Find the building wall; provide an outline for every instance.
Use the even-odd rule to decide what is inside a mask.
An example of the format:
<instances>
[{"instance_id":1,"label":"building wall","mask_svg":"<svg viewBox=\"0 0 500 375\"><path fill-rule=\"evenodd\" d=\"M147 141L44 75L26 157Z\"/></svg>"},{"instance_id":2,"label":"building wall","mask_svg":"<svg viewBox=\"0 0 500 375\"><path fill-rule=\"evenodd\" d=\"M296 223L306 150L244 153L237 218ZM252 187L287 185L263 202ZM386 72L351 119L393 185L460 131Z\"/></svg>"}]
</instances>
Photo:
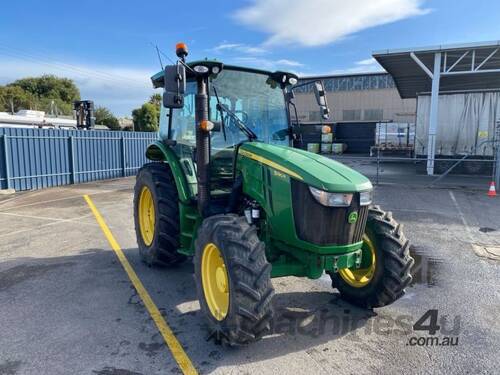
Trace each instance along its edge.
<instances>
[{"instance_id":1,"label":"building wall","mask_svg":"<svg viewBox=\"0 0 500 375\"><path fill-rule=\"evenodd\" d=\"M416 99L401 99L392 79L389 74L381 74L354 75L348 76L335 76L317 77L324 80L328 103L331 111L330 121L340 122L349 121L390 121L408 123L415 123ZM299 89L296 93L296 103L300 121L319 121L319 113L311 85ZM302 82L314 80L314 78L302 79Z\"/></svg>"}]
</instances>

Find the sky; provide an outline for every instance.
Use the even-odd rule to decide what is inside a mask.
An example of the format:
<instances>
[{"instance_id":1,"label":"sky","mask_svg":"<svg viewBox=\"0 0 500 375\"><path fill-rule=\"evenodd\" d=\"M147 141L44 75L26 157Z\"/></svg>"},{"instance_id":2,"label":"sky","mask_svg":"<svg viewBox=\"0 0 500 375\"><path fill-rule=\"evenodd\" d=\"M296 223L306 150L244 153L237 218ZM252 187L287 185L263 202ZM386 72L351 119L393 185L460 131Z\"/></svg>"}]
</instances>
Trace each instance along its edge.
<instances>
[{"instance_id":1,"label":"sky","mask_svg":"<svg viewBox=\"0 0 500 375\"><path fill-rule=\"evenodd\" d=\"M76 2L57 0L51 1L18 0L5 2L0 13L0 86L22 77L52 74L73 79L80 88L83 99L91 99L99 106L106 106L118 116L130 116L131 110L141 105L154 92L149 77L161 69L155 46L161 49L163 64L171 63L168 59L175 60L175 44L181 41L187 43L190 52L188 59L216 58L222 62L272 70L278 69L297 73L302 76L325 74L378 71L382 70L370 56L374 50L500 40L498 17L500 13L500 2L481 0L263 0L206 0L178 1L169 0L124 1L109 0Z\"/></svg>"}]
</instances>

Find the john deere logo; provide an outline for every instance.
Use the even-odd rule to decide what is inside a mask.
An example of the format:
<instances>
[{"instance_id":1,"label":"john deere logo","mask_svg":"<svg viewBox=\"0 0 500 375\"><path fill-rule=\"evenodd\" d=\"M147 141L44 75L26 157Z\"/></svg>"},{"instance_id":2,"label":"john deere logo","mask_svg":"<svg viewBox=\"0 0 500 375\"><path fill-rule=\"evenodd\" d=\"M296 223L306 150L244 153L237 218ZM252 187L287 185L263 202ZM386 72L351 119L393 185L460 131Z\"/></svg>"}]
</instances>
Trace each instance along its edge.
<instances>
[{"instance_id":1,"label":"john deere logo","mask_svg":"<svg viewBox=\"0 0 500 375\"><path fill-rule=\"evenodd\" d=\"M358 218L358 214L355 210L354 212L351 212L348 217L348 222L349 224L353 224L356 223L356 222Z\"/></svg>"}]
</instances>

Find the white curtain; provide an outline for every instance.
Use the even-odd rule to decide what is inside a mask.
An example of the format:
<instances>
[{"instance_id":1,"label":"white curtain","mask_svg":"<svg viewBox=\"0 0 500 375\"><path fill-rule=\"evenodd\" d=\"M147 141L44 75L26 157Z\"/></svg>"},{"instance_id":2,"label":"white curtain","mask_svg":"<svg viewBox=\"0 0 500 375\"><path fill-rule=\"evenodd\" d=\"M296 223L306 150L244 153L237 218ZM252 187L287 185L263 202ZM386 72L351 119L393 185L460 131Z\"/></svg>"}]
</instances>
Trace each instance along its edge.
<instances>
[{"instance_id":1,"label":"white curtain","mask_svg":"<svg viewBox=\"0 0 500 375\"><path fill-rule=\"evenodd\" d=\"M438 125L436 143L436 155L456 155L470 153L476 155L493 155L492 143L484 143L485 140L494 140L496 121L500 120L500 92L487 92L483 93L448 94L439 96ZM427 153L427 147L430 107L430 95L422 95L418 97L417 114L417 140L415 145L417 154L422 155Z\"/></svg>"}]
</instances>

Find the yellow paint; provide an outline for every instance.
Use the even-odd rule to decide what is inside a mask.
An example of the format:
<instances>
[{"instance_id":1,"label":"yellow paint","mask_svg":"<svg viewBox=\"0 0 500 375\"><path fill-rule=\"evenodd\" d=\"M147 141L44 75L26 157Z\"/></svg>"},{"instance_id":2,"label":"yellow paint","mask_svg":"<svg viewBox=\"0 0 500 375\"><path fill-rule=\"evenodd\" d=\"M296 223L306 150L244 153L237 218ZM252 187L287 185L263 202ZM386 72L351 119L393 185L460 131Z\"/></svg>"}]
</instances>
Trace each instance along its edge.
<instances>
[{"instance_id":1,"label":"yellow paint","mask_svg":"<svg viewBox=\"0 0 500 375\"><path fill-rule=\"evenodd\" d=\"M229 308L229 280L225 264L222 256L217 246L212 243L208 243L203 250L202 260L201 265L202 283L205 299L211 313L215 319L222 321L227 315Z\"/></svg>"},{"instance_id":2,"label":"yellow paint","mask_svg":"<svg viewBox=\"0 0 500 375\"><path fill-rule=\"evenodd\" d=\"M280 178L285 179L286 179L287 175L276 170L273 170L273 175Z\"/></svg>"},{"instance_id":3,"label":"yellow paint","mask_svg":"<svg viewBox=\"0 0 500 375\"><path fill-rule=\"evenodd\" d=\"M240 149L239 151L238 151L240 155L245 156L249 158L271 167L286 174L299 180L304 180L301 176L287 168L282 166L279 164L263 157L250 152L245 150Z\"/></svg>"},{"instance_id":4,"label":"yellow paint","mask_svg":"<svg viewBox=\"0 0 500 375\"><path fill-rule=\"evenodd\" d=\"M152 194L150 190L147 186L144 186L141 191L139 198L138 210L139 224L141 236L143 241L146 246L150 246L153 241L154 237L155 225L155 211L153 198Z\"/></svg>"},{"instance_id":5,"label":"yellow paint","mask_svg":"<svg viewBox=\"0 0 500 375\"><path fill-rule=\"evenodd\" d=\"M376 259L375 246L365 233L363 238L364 242L363 246L365 246L370 250L371 258L371 263L369 267L361 269L355 269L355 270L347 268L339 270L339 274L344 281L348 284L354 287L359 288L363 287L369 284L373 277L375 272L376 264Z\"/></svg>"},{"instance_id":6,"label":"yellow paint","mask_svg":"<svg viewBox=\"0 0 500 375\"><path fill-rule=\"evenodd\" d=\"M84 198L90 208L102 230L110 245L116 254L119 260L150 315L164 339L178 365L184 374L196 374L198 373L194 366L170 328L162 315L130 264L100 213L88 195L84 195Z\"/></svg>"}]
</instances>

